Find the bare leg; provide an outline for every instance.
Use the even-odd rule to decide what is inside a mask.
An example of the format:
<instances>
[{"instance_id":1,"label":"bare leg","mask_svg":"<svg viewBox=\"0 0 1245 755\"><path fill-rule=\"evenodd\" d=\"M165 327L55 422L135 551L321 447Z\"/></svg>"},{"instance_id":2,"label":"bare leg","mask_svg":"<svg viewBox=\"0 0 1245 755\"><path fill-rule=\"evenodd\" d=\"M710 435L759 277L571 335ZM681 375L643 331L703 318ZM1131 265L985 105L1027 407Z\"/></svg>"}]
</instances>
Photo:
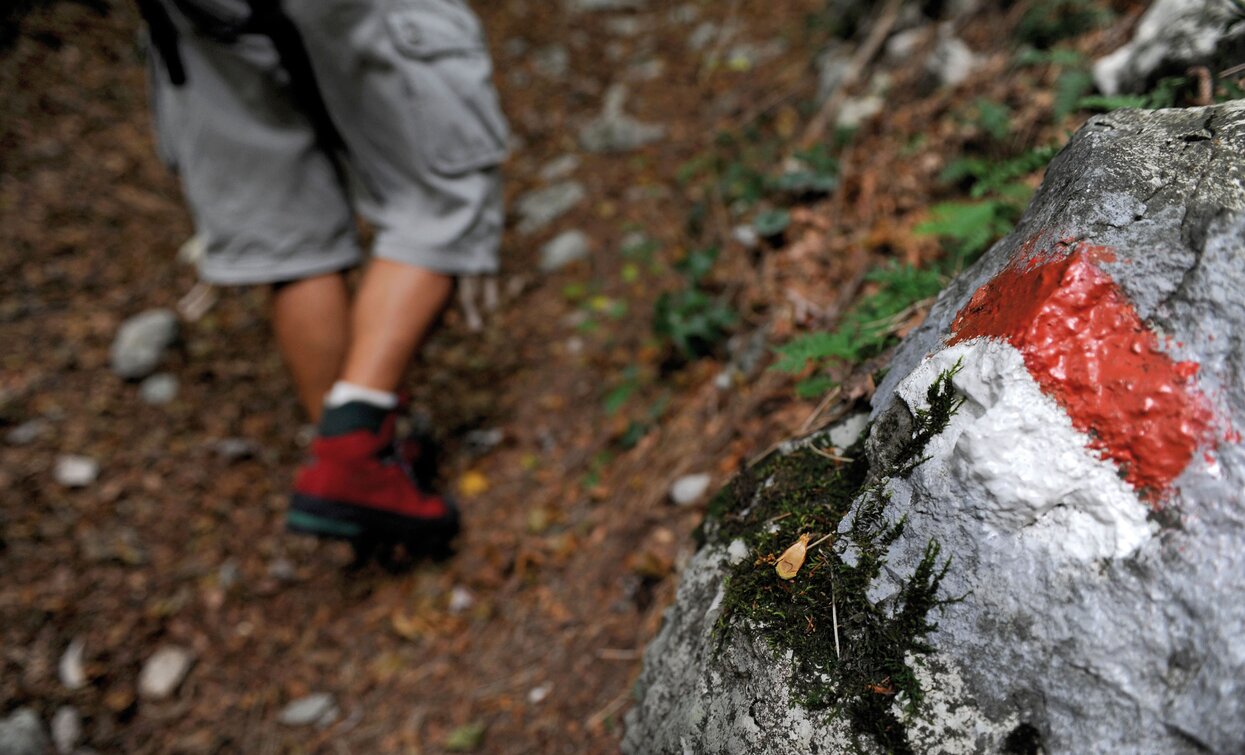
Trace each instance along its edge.
<instances>
[{"instance_id":1,"label":"bare leg","mask_svg":"<svg viewBox=\"0 0 1245 755\"><path fill-rule=\"evenodd\" d=\"M454 278L430 270L383 259L373 259L365 273L355 298L351 319L349 347L340 380L389 393L395 391L411 358L423 343L452 294Z\"/></svg>"},{"instance_id":2,"label":"bare leg","mask_svg":"<svg viewBox=\"0 0 1245 755\"><path fill-rule=\"evenodd\" d=\"M279 349L293 379L299 400L312 422L318 422L321 413L323 398L339 375L346 355L349 338L349 296L344 277L339 273L332 273L274 286L273 303L273 327Z\"/></svg>"}]
</instances>

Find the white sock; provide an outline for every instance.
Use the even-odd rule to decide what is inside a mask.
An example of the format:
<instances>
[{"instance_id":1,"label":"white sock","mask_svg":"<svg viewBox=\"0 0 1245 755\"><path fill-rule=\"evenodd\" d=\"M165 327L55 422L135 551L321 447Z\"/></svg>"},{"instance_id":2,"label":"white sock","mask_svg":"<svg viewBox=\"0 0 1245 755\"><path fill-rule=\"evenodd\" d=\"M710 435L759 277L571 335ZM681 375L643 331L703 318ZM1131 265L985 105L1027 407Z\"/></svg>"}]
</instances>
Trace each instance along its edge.
<instances>
[{"instance_id":1,"label":"white sock","mask_svg":"<svg viewBox=\"0 0 1245 755\"><path fill-rule=\"evenodd\" d=\"M377 390L344 381L336 381L324 401L325 408L334 408L353 401L359 401L383 409L393 409L397 407L398 397L396 393Z\"/></svg>"}]
</instances>

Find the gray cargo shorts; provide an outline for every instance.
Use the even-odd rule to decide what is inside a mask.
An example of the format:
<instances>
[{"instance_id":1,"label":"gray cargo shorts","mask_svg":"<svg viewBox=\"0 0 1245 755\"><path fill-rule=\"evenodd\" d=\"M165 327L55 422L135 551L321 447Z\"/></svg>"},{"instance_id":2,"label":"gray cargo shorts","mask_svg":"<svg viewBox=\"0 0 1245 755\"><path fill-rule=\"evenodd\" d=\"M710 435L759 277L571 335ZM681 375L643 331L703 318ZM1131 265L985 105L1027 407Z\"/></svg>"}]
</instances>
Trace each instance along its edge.
<instances>
[{"instance_id":1,"label":"gray cargo shorts","mask_svg":"<svg viewBox=\"0 0 1245 755\"><path fill-rule=\"evenodd\" d=\"M152 61L152 97L159 153L179 174L206 253L199 270L205 281L226 284L255 284L295 280L354 266L362 260L354 215L362 215L376 229L372 255L452 275L496 272L504 218L499 167L507 152L508 130L492 82L492 67L478 19L462 0L288 0L282 5L302 38L325 107L344 144L344 152L330 155L307 113L296 104L288 73L269 36L256 33L207 33L196 12L206 9L245 10L242 0L162 0L178 31L177 43L187 82L174 87L166 67Z\"/></svg>"}]
</instances>

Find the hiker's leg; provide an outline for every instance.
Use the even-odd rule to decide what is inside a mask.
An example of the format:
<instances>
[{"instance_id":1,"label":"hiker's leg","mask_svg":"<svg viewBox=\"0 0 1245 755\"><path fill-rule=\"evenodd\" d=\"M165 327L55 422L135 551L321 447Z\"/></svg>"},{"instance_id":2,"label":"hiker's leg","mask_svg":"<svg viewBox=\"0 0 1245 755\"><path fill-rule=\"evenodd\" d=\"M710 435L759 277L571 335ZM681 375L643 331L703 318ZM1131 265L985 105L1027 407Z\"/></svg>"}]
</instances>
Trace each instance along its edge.
<instances>
[{"instance_id":1,"label":"hiker's leg","mask_svg":"<svg viewBox=\"0 0 1245 755\"><path fill-rule=\"evenodd\" d=\"M453 277L426 269L387 259L373 259L365 272L353 305L350 321L349 346L341 378L345 382L385 392L395 391L409 362L433 327L449 299L453 289Z\"/></svg>"},{"instance_id":2,"label":"hiker's leg","mask_svg":"<svg viewBox=\"0 0 1245 755\"><path fill-rule=\"evenodd\" d=\"M279 350L292 377L299 400L312 422L318 422L322 410L324 397L341 373L349 341L349 296L343 274L329 273L274 286L272 301L272 323Z\"/></svg>"}]
</instances>

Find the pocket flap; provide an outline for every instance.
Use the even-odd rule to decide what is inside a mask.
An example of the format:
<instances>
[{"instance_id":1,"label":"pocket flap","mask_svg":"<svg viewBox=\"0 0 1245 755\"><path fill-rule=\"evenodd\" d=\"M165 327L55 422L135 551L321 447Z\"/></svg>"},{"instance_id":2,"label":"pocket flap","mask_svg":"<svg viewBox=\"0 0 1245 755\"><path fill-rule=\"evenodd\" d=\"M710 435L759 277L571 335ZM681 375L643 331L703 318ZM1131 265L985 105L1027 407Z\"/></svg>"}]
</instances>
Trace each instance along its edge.
<instances>
[{"instance_id":1,"label":"pocket flap","mask_svg":"<svg viewBox=\"0 0 1245 755\"><path fill-rule=\"evenodd\" d=\"M396 45L402 53L415 58L426 59L447 55L484 52L485 48L483 38L478 29L469 24L470 19L459 21L443 11L436 12L418 7L412 7L395 11L389 14L387 22Z\"/></svg>"}]
</instances>

